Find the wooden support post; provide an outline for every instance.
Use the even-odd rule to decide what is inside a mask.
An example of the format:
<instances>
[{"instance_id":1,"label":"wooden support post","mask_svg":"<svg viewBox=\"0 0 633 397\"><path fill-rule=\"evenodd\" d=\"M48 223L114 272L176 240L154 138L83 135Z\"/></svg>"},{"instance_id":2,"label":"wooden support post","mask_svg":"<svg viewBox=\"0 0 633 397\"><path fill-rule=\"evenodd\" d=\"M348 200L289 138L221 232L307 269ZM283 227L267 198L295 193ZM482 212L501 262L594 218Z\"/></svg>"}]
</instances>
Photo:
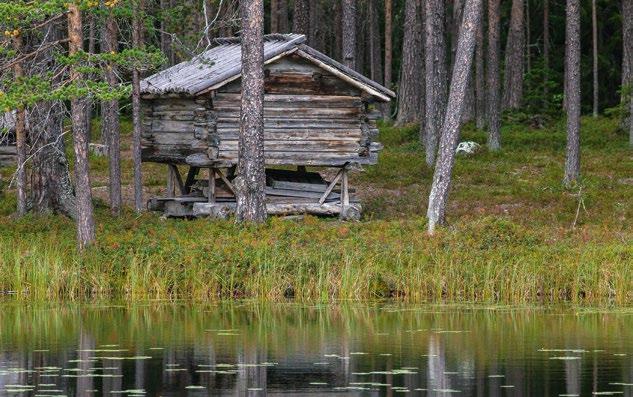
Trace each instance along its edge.
<instances>
[{"instance_id":1,"label":"wooden support post","mask_svg":"<svg viewBox=\"0 0 633 397\"><path fill-rule=\"evenodd\" d=\"M175 181L175 175L170 165L168 165L167 185L166 190L167 190L166 195L168 197L175 197L176 182Z\"/></svg>"},{"instance_id":2,"label":"wooden support post","mask_svg":"<svg viewBox=\"0 0 633 397\"><path fill-rule=\"evenodd\" d=\"M318 203L322 205L327 199L342 176L344 168L340 170L339 171L335 177L329 185L321 198L320 199Z\"/></svg>"},{"instance_id":3,"label":"wooden support post","mask_svg":"<svg viewBox=\"0 0 633 397\"><path fill-rule=\"evenodd\" d=\"M235 189L233 185L232 184L223 173L219 170L218 169L218 173L223 182L224 182L231 191L232 192L235 194Z\"/></svg>"},{"instance_id":4,"label":"wooden support post","mask_svg":"<svg viewBox=\"0 0 633 397\"><path fill-rule=\"evenodd\" d=\"M184 194L189 194L191 191L191 186L195 183L195 179L199 172L200 168L198 167L193 167L193 166L189 169L186 181L184 185Z\"/></svg>"},{"instance_id":5,"label":"wooden support post","mask_svg":"<svg viewBox=\"0 0 633 397\"><path fill-rule=\"evenodd\" d=\"M213 168L209 168L208 193L208 202L211 203L215 203L216 199L216 194L215 189L216 191L215 176L215 169Z\"/></svg>"},{"instance_id":6,"label":"wooden support post","mask_svg":"<svg viewBox=\"0 0 633 397\"><path fill-rule=\"evenodd\" d=\"M172 164L168 164L169 167L171 171L175 177L176 182L180 192L180 194L186 194L185 191L185 186L182 180L182 177L176 165Z\"/></svg>"},{"instance_id":7,"label":"wooden support post","mask_svg":"<svg viewBox=\"0 0 633 397\"><path fill-rule=\"evenodd\" d=\"M342 169L341 195L341 203L343 207L344 208L349 206L350 204L349 191L348 172L347 167L346 167Z\"/></svg>"}]
</instances>

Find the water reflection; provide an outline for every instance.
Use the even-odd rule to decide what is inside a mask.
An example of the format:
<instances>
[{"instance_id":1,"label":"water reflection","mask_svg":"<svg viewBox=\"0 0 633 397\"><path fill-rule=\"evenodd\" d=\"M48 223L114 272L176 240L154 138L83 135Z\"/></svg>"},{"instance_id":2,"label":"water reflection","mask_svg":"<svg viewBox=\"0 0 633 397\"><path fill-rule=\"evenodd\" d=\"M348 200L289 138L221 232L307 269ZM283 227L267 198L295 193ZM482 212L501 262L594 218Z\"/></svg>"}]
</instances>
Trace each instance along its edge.
<instances>
[{"instance_id":1,"label":"water reflection","mask_svg":"<svg viewBox=\"0 0 633 397\"><path fill-rule=\"evenodd\" d=\"M177 396L309 394L320 396L339 394L395 396L404 393L419 395L503 396L620 395L633 397L633 316L629 313L612 313L549 309L477 308L429 306L367 305L310 306L290 304L264 305L246 302L213 306L160 304L129 307L96 306L82 307L32 307L4 304L0 313L0 395L61 396Z\"/></svg>"}]
</instances>

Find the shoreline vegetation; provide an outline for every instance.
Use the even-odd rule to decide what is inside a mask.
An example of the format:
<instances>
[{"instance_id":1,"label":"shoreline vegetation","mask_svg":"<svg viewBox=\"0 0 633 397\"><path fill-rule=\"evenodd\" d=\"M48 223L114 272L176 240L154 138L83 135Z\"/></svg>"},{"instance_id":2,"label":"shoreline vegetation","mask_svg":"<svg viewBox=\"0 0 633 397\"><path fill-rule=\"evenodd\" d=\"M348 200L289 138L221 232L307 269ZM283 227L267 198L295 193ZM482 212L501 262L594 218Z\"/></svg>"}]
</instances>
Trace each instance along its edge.
<instances>
[{"instance_id":1,"label":"shoreline vegetation","mask_svg":"<svg viewBox=\"0 0 633 397\"><path fill-rule=\"evenodd\" d=\"M542 129L530 128L528 119L515 114L508 116L502 130L503 150L493 153L485 150L473 156L457 158L450 204L449 226L429 237L424 216L433 171L424 165L424 151L417 141L418 127L396 128L383 125L379 139L385 146L378 165L351 176L365 207L364 219L358 224L311 217L296 219L273 218L261 226L236 225L234 221L161 219L156 213L137 215L128 208L120 219L111 219L105 198L96 193L97 243L82 255L76 251L74 221L59 216L14 218L15 200L12 190L0 197L0 292L13 299L29 301L83 301L103 299L141 301L156 299L220 300L234 298L323 301L395 298L409 302L472 302L513 304L567 302L578 304L633 305L633 156L617 118L582 118L582 182L569 190L562 186L565 139L565 120L553 121ZM167 172L157 165L143 165L147 195L161 192ZM123 123L123 184L132 184L129 123ZM93 191L98 192L107 176L107 159L92 157L91 164ZM467 124L462 133L462 141L485 142L485 133ZM4 182L14 170L1 169Z\"/></svg>"}]
</instances>

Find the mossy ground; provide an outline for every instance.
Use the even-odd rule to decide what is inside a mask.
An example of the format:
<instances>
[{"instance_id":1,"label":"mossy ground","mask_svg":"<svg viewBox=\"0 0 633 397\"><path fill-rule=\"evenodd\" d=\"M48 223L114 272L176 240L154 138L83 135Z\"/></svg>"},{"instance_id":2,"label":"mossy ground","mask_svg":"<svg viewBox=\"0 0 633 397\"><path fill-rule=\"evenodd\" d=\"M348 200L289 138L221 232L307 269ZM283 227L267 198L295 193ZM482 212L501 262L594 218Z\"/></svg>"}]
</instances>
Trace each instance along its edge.
<instances>
[{"instance_id":1,"label":"mossy ground","mask_svg":"<svg viewBox=\"0 0 633 397\"><path fill-rule=\"evenodd\" d=\"M564 121L553 122L539 130L521 122L506 123L502 130L503 150L494 154L485 150L471 157L458 157L448 213L449 226L432 238L426 234L424 215L433 171L425 165L417 127L382 127L380 139L385 145L379 164L351 177L363 200L366 215L361 223L342 223L336 220L308 217L298 220L272 219L263 226L237 226L233 221L163 220L156 214L137 215L128 210L121 219L111 219L106 202L107 160L92 158L93 184L95 188L98 242L86 255L76 254L73 222L56 216L12 218L15 201L10 191L0 201L0 291L14 291L20 299L211 299L247 297L276 300L291 297L316 300L359 299L394 297L410 301L452 301L520 303L550 301L633 304L633 150L628 148L626 133L619 131L617 119L584 117L582 127L582 181L571 190L562 187L565 142ZM164 166L145 164L144 179L148 194L159 194L165 182ZM461 139L485 143L485 133L466 125ZM129 187L132 178L130 156L124 155L124 184ZM124 126L124 152L129 151L129 123ZM12 170L0 170L5 181Z\"/></svg>"}]
</instances>

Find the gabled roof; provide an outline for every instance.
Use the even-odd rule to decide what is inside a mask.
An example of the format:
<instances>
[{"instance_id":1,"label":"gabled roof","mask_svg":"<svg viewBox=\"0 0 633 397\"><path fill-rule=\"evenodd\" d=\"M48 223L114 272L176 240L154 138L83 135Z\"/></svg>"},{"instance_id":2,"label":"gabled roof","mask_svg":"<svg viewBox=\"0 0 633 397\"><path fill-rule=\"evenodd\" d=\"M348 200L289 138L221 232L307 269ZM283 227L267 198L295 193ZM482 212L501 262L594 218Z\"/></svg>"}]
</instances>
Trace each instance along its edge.
<instances>
[{"instance_id":1,"label":"gabled roof","mask_svg":"<svg viewBox=\"0 0 633 397\"><path fill-rule=\"evenodd\" d=\"M141 83L141 92L145 95L185 94L194 96L217 89L241 76L241 49L240 38L216 39L217 46L195 57L191 60L179 64L158 73L145 79ZM370 79L336 61L305 44L306 39L304 35L294 34L272 34L264 36L264 63L271 63L293 52L373 96L385 101L395 97L395 93Z\"/></svg>"}]
</instances>

